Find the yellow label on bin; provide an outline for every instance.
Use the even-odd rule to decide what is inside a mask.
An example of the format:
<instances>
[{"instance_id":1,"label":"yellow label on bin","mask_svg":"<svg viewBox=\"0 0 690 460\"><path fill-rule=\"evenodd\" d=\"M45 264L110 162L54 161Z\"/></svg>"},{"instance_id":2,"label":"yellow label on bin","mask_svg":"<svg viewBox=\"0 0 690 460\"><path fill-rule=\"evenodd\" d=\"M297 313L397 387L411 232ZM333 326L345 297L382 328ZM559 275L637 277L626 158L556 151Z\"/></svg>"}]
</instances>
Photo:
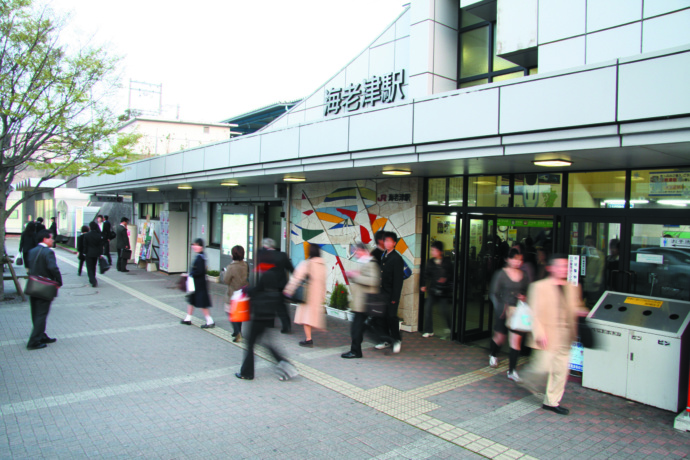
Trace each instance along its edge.
<instances>
[{"instance_id":1,"label":"yellow label on bin","mask_svg":"<svg viewBox=\"0 0 690 460\"><path fill-rule=\"evenodd\" d=\"M663 305L663 301L659 300L655 300L633 297L627 297L624 302L625 303L639 305L648 307L659 308Z\"/></svg>"}]
</instances>

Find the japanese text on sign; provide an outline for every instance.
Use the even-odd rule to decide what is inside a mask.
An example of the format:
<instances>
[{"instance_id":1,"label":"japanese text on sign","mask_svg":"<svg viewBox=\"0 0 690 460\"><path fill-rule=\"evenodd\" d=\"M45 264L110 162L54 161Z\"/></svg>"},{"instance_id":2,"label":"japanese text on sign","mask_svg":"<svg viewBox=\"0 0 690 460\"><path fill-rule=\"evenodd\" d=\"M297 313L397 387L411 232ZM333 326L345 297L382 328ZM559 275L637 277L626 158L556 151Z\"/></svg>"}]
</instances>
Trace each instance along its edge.
<instances>
[{"instance_id":1,"label":"japanese text on sign","mask_svg":"<svg viewBox=\"0 0 690 460\"><path fill-rule=\"evenodd\" d=\"M381 194L377 199L378 202L411 202L411 193L406 193L404 194Z\"/></svg>"},{"instance_id":2,"label":"japanese text on sign","mask_svg":"<svg viewBox=\"0 0 690 460\"><path fill-rule=\"evenodd\" d=\"M333 88L326 91L324 116L331 114L338 114L341 110L349 112L352 112L368 106L374 107L377 102L382 103L390 103L394 102L399 94L401 99L405 98L402 87L404 83L405 70L400 70L380 77L374 76L369 78L358 84L351 83L348 87L342 88Z\"/></svg>"}]
</instances>

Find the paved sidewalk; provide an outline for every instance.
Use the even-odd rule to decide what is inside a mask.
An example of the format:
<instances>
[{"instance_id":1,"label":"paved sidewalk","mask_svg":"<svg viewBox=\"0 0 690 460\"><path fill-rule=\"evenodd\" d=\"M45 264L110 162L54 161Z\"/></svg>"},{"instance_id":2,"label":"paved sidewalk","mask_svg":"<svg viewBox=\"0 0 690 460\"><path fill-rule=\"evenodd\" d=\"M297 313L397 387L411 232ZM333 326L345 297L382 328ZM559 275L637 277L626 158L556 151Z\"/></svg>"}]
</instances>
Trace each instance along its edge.
<instances>
[{"instance_id":1,"label":"paved sidewalk","mask_svg":"<svg viewBox=\"0 0 690 460\"><path fill-rule=\"evenodd\" d=\"M199 314L193 327L178 324L186 310L183 295L175 290L175 278L130 267L131 273L109 272L99 278L99 288L91 288L85 276L76 277L76 256L56 250L65 284L49 315L47 333L59 339L44 350L28 351L25 347L31 326L28 302L0 303L0 348L2 380L0 387L0 458L315 458L363 459L368 458L687 458L690 454L690 434L672 430L674 414L583 388L576 383L569 383L563 404L573 412L566 418L540 409L540 402L505 378L506 366L490 369L486 350L405 333L400 355L367 347L364 360L343 360L338 355L349 348L349 322L328 318L328 330L314 333L315 347L307 350L296 345L303 337L298 325L289 336L273 330L273 337L300 370L301 376L291 382L279 382L266 359L258 359L255 380L245 382L234 377L242 358L243 344L231 343L230 326L222 309L224 285L212 285L216 328L201 331ZM13 284L5 281L5 290L12 293ZM8 240L9 251L17 241Z\"/></svg>"}]
</instances>

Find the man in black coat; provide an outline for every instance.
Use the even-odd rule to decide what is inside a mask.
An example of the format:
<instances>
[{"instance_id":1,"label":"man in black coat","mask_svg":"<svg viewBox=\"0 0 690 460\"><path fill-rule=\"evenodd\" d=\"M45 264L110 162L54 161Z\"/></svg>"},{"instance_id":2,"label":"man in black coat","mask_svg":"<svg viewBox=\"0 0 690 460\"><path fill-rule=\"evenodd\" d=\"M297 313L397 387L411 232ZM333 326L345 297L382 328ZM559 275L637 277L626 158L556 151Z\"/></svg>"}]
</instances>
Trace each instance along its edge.
<instances>
[{"instance_id":1,"label":"man in black coat","mask_svg":"<svg viewBox=\"0 0 690 460\"><path fill-rule=\"evenodd\" d=\"M404 263L401 256L395 249L397 242L397 236L392 231L385 234L384 244L386 252L383 255L381 261L381 282L380 293L386 300L386 312L385 316L381 318L377 318L379 333L383 339L382 343L376 345L376 349L381 349L391 345L394 353L399 353L401 346L401 337L399 327L398 311L404 278Z\"/></svg>"},{"instance_id":2,"label":"man in black coat","mask_svg":"<svg viewBox=\"0 0 690 460\"><path fill-rule=\"evenodd\" d=\"M108 264L112 265L112 261L110 251L110 242L112 238L112 226L109 220L109 216L106 215L103 222L102 226L103 248L103 253L108 260Z\"/></svg>"},{"instance_id":3,"label":"man in black coat","mask_svg":"<svg viewBox=\"0 0 690 460\"><path fill-rule=\"evenodd\" d=\"M103 247L103 241L97 222L90 222L89 227L90 228L89 232L84 235L84 245L86 261L87 271L90 283L94 289L98 285L96 277L96 269L99 257L102 255Z\"/></svg>"},{"instance_id":4,"label":"man in black coat","mask_svg":"<svg viewBox=\"0 0 690 460\"><path fill-rule=\"evenodd\" d=\"M37 234L41 231L46 229L46 228L44 224L44 220L42 217L38 217L36 221L36 230Z\"/></svg>"},{"instance_id":5,"label":"man in black coat","mask_svg":"<svg viewBox=\"0 0 690 460\"><path fill-rule=\"evenodd\" d=\"M127 217L122 217L120 224L116 227L116 247L118 256L117 263L117 270L121 272L130 272L126 267L128 259L123 256L123 252L126 250L131 251L127 227L129 220Z\"/></svg>"},{"instance_id":6,"label":"man in black coat","mask_svg":"<svg viewBox=\"0 0 690 460\"><path fill-rule=\"evenodd\" d=\"M48 230L53 236L53 240L58 240L58 231L56 222L55 217L51 217L51 224Z\"/></svg>"},{"instance_id":7,"label":"man in black coat","mask_svg":"<svg viewBox=\"0 0 690 460\"><path fill-rule=\"evenodd\" d=\"M257 258L258 260L258 272L262 273L272 268L275 268L275 276L271 278L276 285L271 288L275 288L282 292L288 282L288 274L293 272L294 268L290 260L286 254L275 249L275 241L270 238L264 238L262 243L263 249L259 251ZM291 322L285 302L284 301L282 307L277 310L276 314L280 319L282 327L280 332L288 334L291 330Z\"/></svg>"},{"instance_id":8,"label":"man in black coat","mask_svg":"<svg viewBox=\"0 0 690 460\"><path fill-rule=\"evenodd\" d=\"M62 286L62 277L56 262L56 258L54 253L50 248L54 245L53 235L43 229L37 236L38 245L29 252L29 257L31 261L31 274L51 279L57 282ZM52 300L46 300L35 297L30 297L31 314L33 327L26 349L33 350L46 348L47 344L56 342L57 339L49 337L45 332L47 320Z\"/></svg>"}]
</instances>

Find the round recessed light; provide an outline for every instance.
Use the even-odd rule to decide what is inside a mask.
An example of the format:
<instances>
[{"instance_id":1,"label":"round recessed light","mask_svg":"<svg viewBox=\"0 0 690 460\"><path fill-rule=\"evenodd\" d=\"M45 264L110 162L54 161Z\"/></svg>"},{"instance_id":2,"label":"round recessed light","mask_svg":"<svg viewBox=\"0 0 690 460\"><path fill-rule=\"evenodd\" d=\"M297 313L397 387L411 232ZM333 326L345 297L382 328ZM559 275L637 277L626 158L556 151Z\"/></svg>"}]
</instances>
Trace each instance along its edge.
<instances>
[{"instance_id":1,"label":"round recessed light","mask_svg":"<svg viewBox=\"0 0 690 460\"><path fill-rule=\"evenodd\" d=\"M395 169L389 169L387 170L383 170L382 173L384 175L400 176L409 175L412 173L410 170Z\"/></svg>"},{"instance_id":2,"label":"round recessed light","mask_svg":"<svg viewBox=\"0 0 690 460\"><path fill-rule=\"evenodd\" d=\"M224 181L220 183L221 186L225 186L232 187L237 186L239 185L237 181Z\"/></svg>"},{"instance_id":3,"label":"round recessed light","mask_svg":"<svg viewBox=\"0 0 690 460\"><path fill-rule=\"evenodd\" d=\"M558 159L552 160L539 160L533 161L533 164L537 166L548 167L562 167L571 166L572 162L568 160Z\"/></svg>"},{"instance_id":4,"label":"round recessed light","mask_svg":"<svg viewBox=\"0 0 690 460\"><path fill-rule=\"evenodd\" d=\"M181 190L191 190L193 187L190 185L179 185L177 188Z\"/></svg>"},{"instance_id":5,"label":"round recessed light","mask_svg":"<svg viewBox=\"0 0 690 460\"><path fill-rule=\"evenodd\" d=\"M159 192L159 189L156 187L149 187L145 190L148 192Z\"/></svg>"},{"instance_id":6,"label":"round recessed light","mask_svg":"<svg viewBox=\"0 0 690 460\"><path fill-rule=\"evenodd\" d=\"M299 177L289 176L282 179L286 182L303 182L307 180L303 177Z\"/></svg>"}]
</instances>

